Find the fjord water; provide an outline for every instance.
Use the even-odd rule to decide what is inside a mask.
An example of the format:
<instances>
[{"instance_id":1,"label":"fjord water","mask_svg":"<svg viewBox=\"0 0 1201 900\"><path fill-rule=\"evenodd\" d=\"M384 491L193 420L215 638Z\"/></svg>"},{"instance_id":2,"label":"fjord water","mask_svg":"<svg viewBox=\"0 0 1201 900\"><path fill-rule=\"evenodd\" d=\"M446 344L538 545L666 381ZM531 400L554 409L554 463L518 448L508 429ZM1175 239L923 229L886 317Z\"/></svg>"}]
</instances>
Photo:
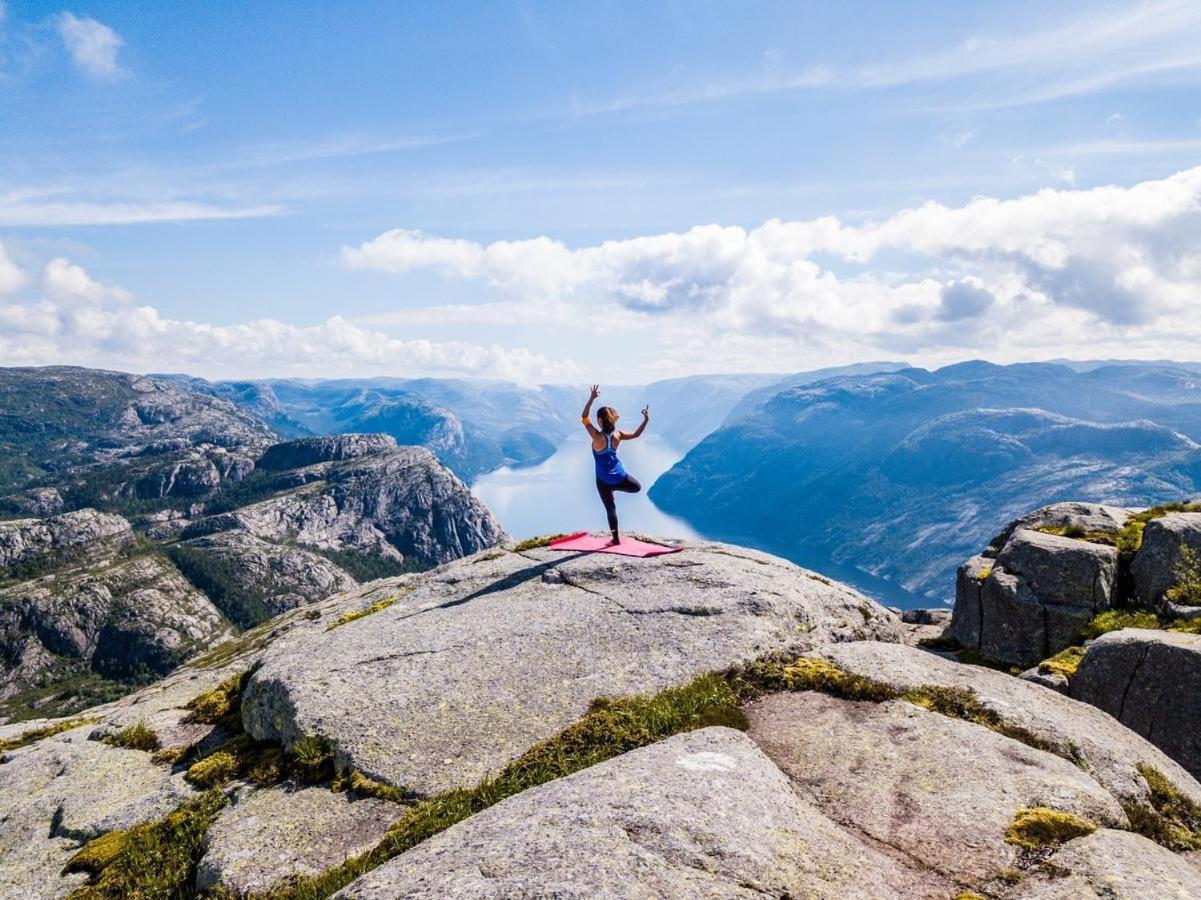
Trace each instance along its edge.
<instances>
[{"instance_id":1,"label":"fjord water","mask_svg":"<svg viewBox=\"0 0 1201 900\"><path fill-rule=\"evenodd\" d=\"M472 484L472 491L487 505L509 533L518 540L543 534L582 531L604 531L607 527L603 508L595 488L592 456L586 435L570 437L553 455L537 466L505 467L479 477ZM657 436L650 435L622 445L619 452L627 471L643 484L643 492L637 495L619 494L616 499L622 529L665 537L714 539L737 543L785 557L796 564L845 583L884 604L908 608L930 605L929 601L912 594L894 584L856 568L810 552L799 552L782 541L780 546L769 546L759 539L730 534L701 533L680 518L660 510L646 494L651 484L683 457L683 453Z\"/></svg>"},{"instance_id":2,"label":"fjord water","mask_svg":"<svg viewBox=\"0 0 1201 900\"><path fill-rule=\"evenodd\" d=\"M551 457L538 465L521 467L505 467L482 476L472 484L472 490L492 511L509 533L517 540L548 533L607 530L604 510L596 490L593 460L587 435L581 434L565 441ZM680 519L660 511L647 497L647 489L665 471L684 455L656 436L648 435L621 445L620 454L627 471L644 485L639 495L617 494L618 513L622 529L667 537L694 538L698 533Z\"/></svg>"}]
</instances>

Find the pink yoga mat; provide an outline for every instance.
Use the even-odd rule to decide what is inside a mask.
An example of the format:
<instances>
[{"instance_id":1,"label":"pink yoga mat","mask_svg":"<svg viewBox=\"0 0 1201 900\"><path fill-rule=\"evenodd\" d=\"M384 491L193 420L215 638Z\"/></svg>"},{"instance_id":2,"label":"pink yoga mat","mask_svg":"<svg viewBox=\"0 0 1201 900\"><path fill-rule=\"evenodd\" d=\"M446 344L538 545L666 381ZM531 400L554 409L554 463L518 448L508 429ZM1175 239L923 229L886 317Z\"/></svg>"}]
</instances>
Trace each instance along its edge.
<instances>
[{"instance_id":1,"label":"pink yoga mat","mask_svg":"<svg viewBox=\"0 0 1201 900\"><path fill-rule=\"evenodd\" d=\"M592 536L585 532L580 532L553 541L548 545L550 549L569 551L589 551L616 554L640 558L680 552L682 548L653 544L626 537L622 537L617 545L610 545L611 538L607 536Z\"/></svg>"}]
</instances>

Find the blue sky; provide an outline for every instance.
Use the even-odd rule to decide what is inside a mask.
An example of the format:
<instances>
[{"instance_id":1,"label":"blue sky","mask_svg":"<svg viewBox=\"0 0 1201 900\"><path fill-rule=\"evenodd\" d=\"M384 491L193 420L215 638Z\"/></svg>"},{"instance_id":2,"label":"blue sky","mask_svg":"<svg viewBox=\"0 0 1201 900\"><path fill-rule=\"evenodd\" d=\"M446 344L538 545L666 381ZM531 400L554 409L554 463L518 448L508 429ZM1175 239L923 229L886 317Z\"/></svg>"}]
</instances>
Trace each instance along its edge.
<instances>
[{"instance_id":1,"label":"blue sky","mask_svg":"<svg viewBox=\"0 0 1201 900\"><path fill-rule=\"evenodd\" d=\"M905 358L930 365L967 357L1156 356L1197 359L1201 134L1201 3L1162 0L1139 3L287 3L6 3L0 25L0 363L69 362L208 375L461 374L541 380L633 380L714 370L795 370L868 358Z\"/></svg>"}]
</instances>

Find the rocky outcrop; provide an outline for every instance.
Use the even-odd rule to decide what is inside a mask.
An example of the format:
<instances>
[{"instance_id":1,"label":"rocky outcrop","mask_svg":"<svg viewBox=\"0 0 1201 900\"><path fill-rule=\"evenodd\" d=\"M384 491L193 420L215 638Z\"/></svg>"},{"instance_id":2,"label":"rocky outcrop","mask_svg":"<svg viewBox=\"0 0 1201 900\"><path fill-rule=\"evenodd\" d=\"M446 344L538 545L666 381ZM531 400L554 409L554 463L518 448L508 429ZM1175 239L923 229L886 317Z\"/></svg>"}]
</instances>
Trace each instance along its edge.
<instances>
[{"instance_id":1,"label":"rocky outcrop","mask_svg":"<svg viewBox=\"0 0 1201 900\"><path fill-rule=\"evenodd\" d=\"M106 556L133 541L134 537L131 527L124 518L86 509L46 519L26 519L0 522L0 583L19 577L21 569L61 567L81 558Z\"/></svg>"},{"instance_id":2,"label":"rocky outcrop","mask_svg":"<svg viewBox=\"0 0 1201 900\"><path fill-rule=\"evenodd\" d=\"M165 760L100 742L138 723L153 731L164 748L210 754L235 725L208 725L189 714L189 701L241 688L240 718L279 764L273 734L307 757L332 749L343 787L370 778L436 795L415 809L333 793L327 769L305 788L266 773L262 788L232 774L229 798L177 873L220 891L270 890L291 877L324 870L370 846L366 874L343 888L342 897L543 896L759 896L945 898L967 893L1005 899L1193 895L1201 881L1201 869L1132 830L1168 843L1197 840L1187 804L1201 804L1201 785L1162 752L1101 710L993 670L960 664L914 648L855 637L896 638L900 619L852 591L772 557L721 544L688 542L683 553L644 560L497 548L428 572L375 583L289 612L180 668L150 687L87 713L88 723L53 735L53 721L0 727L0 741L29 742L0 758L0 896L61 897L86 876L58 874L88 837L159 818L196 793ZM699 673L726 672L696 683L742 690L748 732L704 726L705 715L682 717L669 731L677 690L645 701L592 704L598 697L682 686ZM1067 820L1068 831L1025 848L1012 843L1014 827L1031 810ZM476 783L545 737L551 739L497 781ZM739 664L799 652L808 657L788 668ZM720 722L739 723L739 709L724 705Z\"/></svg>"},{"instance_id":3,"label":"rocky outcrop","mask_svg":"<svg viewBox=\"0 0 1201 900\"><path fill-rule=\"evenodd\" d=\"M260 468L270 471L301 468L324 462L336 462L391 450L397 447L397 441L388 434L346 434L317 437L306 437L274 445L267 450L259 460Z\"/></svg>"},{"instance_id":4,"label":"rocky outcrop","mask_svg":"<svg viewBox=\"0 0 1201 900\"><path fill-rule=\"evenodd\" d=\"M575 897L809 897L813 898L951 896L951 885L928 873L911 870L871 844L837 827L817 808L794 793L786 777L746 736L725 728L710 728L665 740L518 795L468 819L364 876L336 895L343 900L389 900L405 898L552 896Z\"/></svg>"},{"instance_id":5,"label":"rocky outcrop","mask_svg":"<svg viewBox=\"0 0 1201 900\"><path fill-rule=\"evenodd\" d=\"M1143 605L1153 608L1162 602L1167 591L1176 584L1183 551L1188 548L1195 554L1201 554L1201 512L1184 512L1167 515L1147 522L1143 532L1142 544L1130 567L1137 599Z\"/></svg>"},{"instance_id":6,"label":"rocky outcrop","mask_svg":"<svg viewBox=\"0 0 1201 900\"><path fill-rule=\"evenodd\" d=\"M63 864L83 843L115 829L126 828L164 816L192 792L180 774L172 774L169 767L153 764L148 753L109 746L88 739L92 727L85 725L36 744L0 756L0 896L30 900L61 897L84 880L84 875L62 876Z\"/></svg>"},{"instance_id":7,"label":"rocky outcrop","mask_svg":"<svg viewBox=\"0 0 1201 900\"><path fill-rule=\"evenodd\" d=\"M988 543L987 555L994 556L1002 549L1016 531L1022 529L1031 530L1054 529L1070 535L1099 534L1115 534L1123 528L1132 511L1127 508L1095 503L1077 502L1060 502L1043 506L1012 521Z\"/></svg>"},{"instance_id":8,"label":"rocky outcrop","mask_svg":"<svg viewBox=\"0 0 1201 900\"><path fill-rule=\"evenodd\" d=\"M842 825L923 862L945 877L977 884L990 880L1000 870L1015 867L1015 848L1003 839L1020 808L1045 807L1072 813L1100 826L1129 827L1126 817L1117 799L1071 762L969 722L953 719L903 701L878 703L846 700L810 693L778 693L751 705L747 712L751 725L748 735L788 774L808 799Z\"/></svg>"},{"instance_id":9,"label":"rocky outcrop","mask_svg":"<svg viewBox=\"0 0 1201 900\"><path fill-rule=\"evenodd\" d=\"M993 560L982 556L971 558L957 573L956 602L948 634L967 647L977 649L986 659L1027 668L1078 642L1081 630L1088 621L1114 604L1118 571L1118 553L1115 547L1024 529L1016 529Z\"/></svg>"},{"instance_id":10,"label":"rocky outcrop","mask_svg":"<svg viewBox=\"0 0 1201 900\"><path fill-rule=\"evenodd\" d=\"M396 803L369 798L354 799L344 793L335 793L325 786L308 787L289 785L260 790L248 789L236 795L234 804L222 814L206 834L206 850L197 867L196 889L205 892L220 888L240 896L268 891L291 878L315 875L373 847L403 811Z\"/></svg>"},{"instance_id":11,"label":"rocky outcrop","mask_svg":"<svg viewBox=\"0 0 1201 900\"><path fill-rule=\"evenodd\" d=\"M86 673L107 678L125 679L165 673L193 653L231 635L233 630L205 595L191 586L165 558L148 546L136 542L126 520L88 510L38 522L7 523L4 546L8 555L10 580L0 591L0 699L8 700L28 689L52 687L56 681Z\"/></svg>"},{"instance_id":12,"label":"rocky outcrop","mask_svg":"<svg viewBox=\"0 0 1201 900\"><path fill-rule=\"evenodd\" d=\"M122 373L66 367L0 369L0 439L6 447L8 481L0 486L0 508L15 512L58 511L52 497L25 488L54 489L70 508L87 505L112 508L131 498L199 497L209 493L219 479L237 480L248 472L254 458L276 438L264 424L230 402L160 379Z\"/></svg>"},{"instance_id":13,"label":"rocky outcrop","mask_svg":"<svg viewBox=\"0 0 1201 900\"><path fill-rule=\"evenodd\" d=\"M1201 708L1196 700L1201 694L1201 635L1139 629L1126 629L1105 634L1090 644L1071 682L1071 696L1103 710L1157 746L1196 776L1201 774L1201 748L1196 737L1201 731Z\"/></svg>"},{"instance_id":14,"label":"rocky outcrop","mask_svg":"<svg viewBox=\"0 0 1201 900\"><path fill-rule=\"evenodd\" d=\"M256 737L292 744L305 735L319 735L331 741L340 762L373 777L426 794L452 787L468 787L580 717L595 697L653 691L774 652L795 653L831 640L897 637L897 619L869 599L774 557L722 544L685 542L685 553L645 559L615 559L604 554L564 553L546 549L480 554L423 575L381 583L362 598L363 607L375 603L387 607L318 636L316 643L294 642L269 649L251 680L242 708L247 730Z\"/></svg>"},{"instance_id":15,"label":"rocky outcrop","mask_svg":"<svg viewBox=\"0 0 1201 900\"><path fill-rule=\"evenodd\" d=\"M230 530L242 531L264 540L293 543L319 549L370 554L398 562L431 565L446 562L497 544L505 535L500 525L463 483L423 448L391 446L387 437L343 435L338 438L306 439L290 443L304 449L295 452L306 459L327 441L341 453L381 445L384 449L288 470L278 477L279 492L269 499L191 523L181 534L186 538Z\"/></svg>"},{"instance_id":16,"label":"rocky outcrop","mask_svg":"<svg viewBox=\"0 0 1201 900\"><path fill-rule=\"evenodd\" d=\"M293 545L268 542L243 531L228 531L193 539L173 546L167 551L181 571L208 594L230 620L243 627L251 627L290 609L319 600L354 587L357 583L348 573L324 557Z\"/></svg>"},{"instance_id":17,"label":"rocky outcrop","mask_svg":"<svg viewBox=\"0 0 1201 900\"><path fill-rule=\"evenodd\" d=\"M998 726L1020 733L1052 754L1071 761L1127 808L1135 808L1148 815L1152 812L1149 789L1140 767L1152 769L1167 777L1190 801L1201 805L1201 786L1181 766L1156 747L1097 708L995 670L957 663L916 649L898 645L865 641L824 646L813 654L851 673L881 682L903 691L926 687L968 691Z\"/></svg>"}]
</instances>

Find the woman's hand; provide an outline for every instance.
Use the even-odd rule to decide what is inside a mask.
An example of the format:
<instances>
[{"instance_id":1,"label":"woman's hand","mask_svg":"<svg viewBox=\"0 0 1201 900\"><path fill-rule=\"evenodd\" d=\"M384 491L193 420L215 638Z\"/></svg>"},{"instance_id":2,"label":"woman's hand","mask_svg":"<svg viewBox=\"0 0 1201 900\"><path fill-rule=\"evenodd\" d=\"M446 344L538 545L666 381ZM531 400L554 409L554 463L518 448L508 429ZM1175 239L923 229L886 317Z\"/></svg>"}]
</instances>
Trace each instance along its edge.
<instances>
[{"instance_id":1,"label":"woman's hand","mask_svg":"<svg viewBox=\"0 0 1201 900\"><path fill-rule=\"evenodd\" d=\"M642 410L641 412L644 420L649 420L649 404L647 404Z\"/></svg>"},{"instance_id":2,"label":"woman's hand","mask_svg":"<svg viewBox=\"0 0 1201 900\"><path fill-rule=\"evenodd\" d=\"M600 389L598 384L593 384L590 389L590 400L594 400L598 397L600 393Z\"/></svg>"}]
</instances>

